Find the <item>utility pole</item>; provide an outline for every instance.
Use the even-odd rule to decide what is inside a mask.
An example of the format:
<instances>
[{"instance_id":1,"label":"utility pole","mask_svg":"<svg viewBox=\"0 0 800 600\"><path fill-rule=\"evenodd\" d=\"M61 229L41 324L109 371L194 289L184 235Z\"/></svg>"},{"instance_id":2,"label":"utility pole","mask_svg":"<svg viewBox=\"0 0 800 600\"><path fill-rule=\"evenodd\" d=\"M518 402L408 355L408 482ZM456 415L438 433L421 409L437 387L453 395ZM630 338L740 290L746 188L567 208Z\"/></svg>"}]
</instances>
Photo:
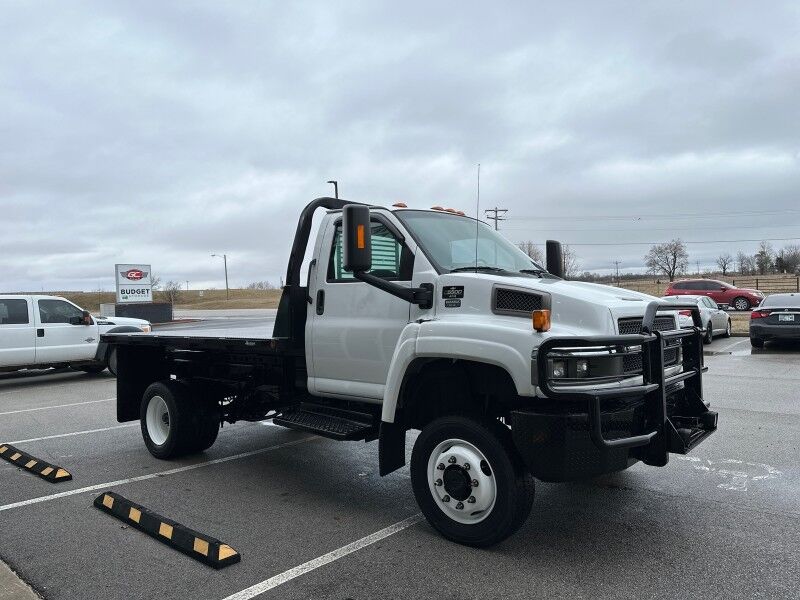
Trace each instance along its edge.
<instances>
[{"instance_id":1,"label":"utility pole","mask_svg":"<svg viewBox=\"0 0 800 600\"><path fill-rule=\"evenodd\" d=\"M339 198L338 187L338 181L336 180L328 180L327 183L331 184L334 186L335 194L335 198L337 199Z\"/></svg>"},{"instance_id":2,"label":"utility pole","mask_svg":"<svg viewBox=\"0 0 800 600\"><path fill-rule=\"evenodd\" d=\"M189 282L190 281L186 280L186 290L189 291Z\"/></svg>"},{"instance_id":3,"label":"utility pole","mask_svg":"<svg viewBox=\"0 0 800 600\"><path fill-rule=\"evenodd\" d=\"M221 255L213 254L210 256L214 257L223 258L224 262L225 275L226 297L229 301L229 286L228 281L227 258L226 254Z\"/></svg>"},{"instance_id":4,"label":"utility pole","mask_svg":"<svg viewBox=\"0 0 800 600\"><path fill-rule=\"evenodd\" d=\"M700 265L699 261L696 261L697 268L697 272L699 276L701 273L700 269Z\"/></svg>"},{"instance_id":5,"label":"utility pole","mask_svg":"<svg viewBox=\"0 0 800 600\"><path fill-rule=\"evenodd\" d=\"M618 260L616 260L612 262L614 262L616 269L616 280L618 286L620 282L619 273L619 265L620 261Z\"/></svg>"},{"instance_id":6,"label":"utility pole","mask_svg":"<svg viewBox=\"0 0 800 600\"><path fill-rule=\"evenodd\" d=\"M508 212L508 209L502 209L495 207L496 208L485 209L486 219L494 221L494 226L495 230L498 230L498 225L499 221L503 221L507 219L503 215ZM493 216L490 216L490 213L493 213Z\"/></svg>"}]
</instances>

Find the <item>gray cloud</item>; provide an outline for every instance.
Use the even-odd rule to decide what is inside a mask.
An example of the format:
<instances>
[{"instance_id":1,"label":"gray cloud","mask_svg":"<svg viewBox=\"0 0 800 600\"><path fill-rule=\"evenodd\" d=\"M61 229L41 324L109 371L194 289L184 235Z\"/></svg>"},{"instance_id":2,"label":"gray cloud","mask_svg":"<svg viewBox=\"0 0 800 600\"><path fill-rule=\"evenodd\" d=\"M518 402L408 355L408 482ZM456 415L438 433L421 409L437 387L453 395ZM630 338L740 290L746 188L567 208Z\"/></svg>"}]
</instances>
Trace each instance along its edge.
<instances>
[{"instance_id":1,"label":"gray cloud","mask_svg":"<svg viewBox=\"0 0 800 600\"><path fill-rule=\"evenodd\" d=\"M692 240L800 237L800 212L751 214L758 209L795 210L800 182L800 39L796 3L762 5L631 3L488 4L482 3L301 3L52 3L46 6L6 3L0 37L0 289L111 289L114 262L151 262L157 275L198 285L221 285L221 268L209 253L228 252L234 284L270 278L276 284L283 273L298 213L308 199L331 192L325 181L337 177L344 196L379 203L400 200L422 207L440 204L474 208L475 163L482 162L482 203L509 208L506 234L515 241L556 237L575 244L659 241L677 236ZM586 269L608 269L612 259L637 268L647 246L574 246ZM756 243L690 245L691 258L709 266L722 250L754 250ZM728 211L736 214L715 218L646 218L653 215ZM632 215L630 220L572 220L585 215Z\"/></svg>"}]
</instances>

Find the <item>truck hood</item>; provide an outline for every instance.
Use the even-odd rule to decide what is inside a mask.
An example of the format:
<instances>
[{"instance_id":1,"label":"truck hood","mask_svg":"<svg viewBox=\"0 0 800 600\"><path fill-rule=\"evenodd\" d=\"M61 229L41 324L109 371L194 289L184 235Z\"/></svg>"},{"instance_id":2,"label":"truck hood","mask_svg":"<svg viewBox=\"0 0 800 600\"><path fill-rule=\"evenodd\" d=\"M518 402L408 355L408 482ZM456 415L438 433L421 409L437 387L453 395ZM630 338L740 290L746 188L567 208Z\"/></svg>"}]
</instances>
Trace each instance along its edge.
<instances>
[{"instance_id":1,"label":"truck hood","mask_svg":"<svg viewBox=\"0 0 800 600\"><path fill-rule=\"evenodd\" d=\"M142 319L125 317L95 317L98 326L104 329L107 328L125 326L131 326L139 328L142 328L151 324L147 321Z\"/></svg>"},{"instance_id":2,"label":"truck hood","mask_svg":"<svg viewBox=\"0 0 800 600\"><path fill-rule=\"evenodd\" d=\"M490 273L453 273L444 275L440 279L441 289L437 292L438 312L442 317L472 314L494 314L502 318L492 305L493 287L506 287L523 291L542 292L550 295L553 329L576 335L599 334L616 334L618 330L618 319L643 317L648 303L659 298L635 291L598 284L549 278L518 276L500 276ZM446 302L449 286L464 287L462 303ZM520 317L510 317L517 322Z\"/></svg>"}]
</instances>

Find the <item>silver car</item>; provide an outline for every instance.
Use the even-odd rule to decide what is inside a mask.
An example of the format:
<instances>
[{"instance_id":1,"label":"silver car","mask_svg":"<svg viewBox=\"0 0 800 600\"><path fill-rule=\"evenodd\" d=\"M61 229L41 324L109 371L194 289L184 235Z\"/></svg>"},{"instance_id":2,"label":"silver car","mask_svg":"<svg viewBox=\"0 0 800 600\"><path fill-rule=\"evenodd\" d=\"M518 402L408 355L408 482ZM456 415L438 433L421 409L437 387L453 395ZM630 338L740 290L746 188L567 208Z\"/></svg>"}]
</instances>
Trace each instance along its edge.
<instances>
[{"instance_id":1,"label":"silver car","mask_svg":"<svg viewBox=\"0 0 800 600\"><path fill-rule=\"evenodd\" d=\"M730 317L726 311L720 308L716 302L707 296L691 295L683 295L679 296L665 296L663 299L670 302L681 303L692 303L697 304L700 310L700 314L705 332L704 343L711 343L714 336L721 335L725 337L730 337L731 333L731 321ZM693 320L690 311L680 311L679 316L679 326L682 328L689 328L693 326Z\"/></svg>"}]
</instances>

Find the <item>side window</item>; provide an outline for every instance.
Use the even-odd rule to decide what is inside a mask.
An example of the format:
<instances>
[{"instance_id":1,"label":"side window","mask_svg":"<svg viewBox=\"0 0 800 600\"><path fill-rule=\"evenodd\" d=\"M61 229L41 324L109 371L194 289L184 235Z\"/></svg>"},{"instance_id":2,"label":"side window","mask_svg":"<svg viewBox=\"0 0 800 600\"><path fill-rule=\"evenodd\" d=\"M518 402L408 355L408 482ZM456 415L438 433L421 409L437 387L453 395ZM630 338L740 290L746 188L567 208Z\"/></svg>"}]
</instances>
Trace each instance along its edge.
<instances>
[{"instance_id":1,"label":"side window","mask_svg":"<svg viewBox=\"0 0 800 600\"><path fill-rule=\"evenodd\" d=\"M62 300L39 300L38 303L41 324L47 324L70 323L70 318L77 317L82 317L82 311L73 305Z\"/></svg>"},{"instance_id":2,"label":"side window","mask_svg":"<svg viewBox=\"0 0 800 600\"><path fill-rule=\"evenodd\" d=\"M718 309L718 305L717 304L714 300L710 298L706 298L706 303L708 307L714 309Z\"/></svg>"},{"instance_id":3,"label":"side window","mask_svg":"<svg viewBox=\"0 0 800 600\"><path fill-rule=\"evenodd\" d=\"M27 300L21 299L0 299L0 325L16 325L29 323L28 306Z\"/></svg>"},{"instance_id":4,"label":"side window","mask_svg":"<svg viewBox=\"0 0 800 600\"><path fill-rule=\"evenodd\" d=\"M673 284L673 289L681 290L688 289L686 283L682 282L678 282L678 283Z\"/></svg>"},{"instance_id":5,"label":"side window","mask_svg":"<svg viewBox=\"0 0 800 600\"><path fill-rule=\"evenodd\" d=\"M369 273L387 280L411 280L411 254L385 225L374 220L371 224L372 268ZM327 280L340 282L355 280L352 272L344 270L343 262L342 225L338 222L334 235L332 253L331 251L327 272Z\"/></svg>"}]
</instances>

